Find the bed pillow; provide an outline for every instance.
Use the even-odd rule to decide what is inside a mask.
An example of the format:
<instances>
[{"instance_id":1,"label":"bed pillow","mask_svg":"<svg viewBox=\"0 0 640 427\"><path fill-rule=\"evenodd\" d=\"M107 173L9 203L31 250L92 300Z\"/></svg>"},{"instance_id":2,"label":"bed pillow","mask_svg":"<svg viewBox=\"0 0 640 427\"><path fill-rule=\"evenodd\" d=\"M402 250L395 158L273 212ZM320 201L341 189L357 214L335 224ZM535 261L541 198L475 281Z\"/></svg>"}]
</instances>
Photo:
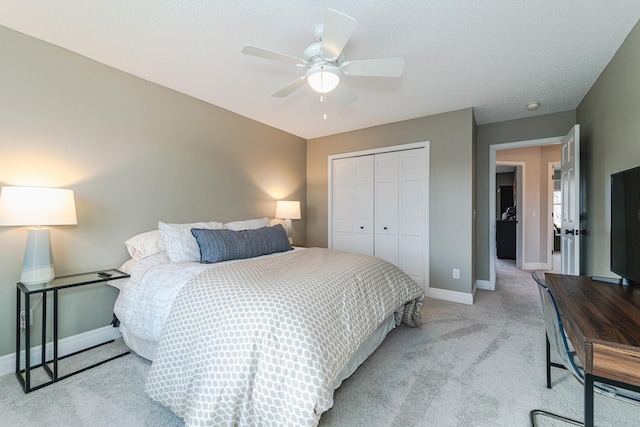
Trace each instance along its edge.
<instances>
[{"instance_id":1,"label":"bed pillow","mask_svg":"<svg viewBox=\"0 0 640 427\"><path fill-rule=\"evenodd\" d=\"M221 230L192 229L191 231L200 249L200 263L215 263L229 260L250 258L280 252L288 251L292 249L283 226L279 224L272 227L263 227L258 229L239 231L225 229Z\"/></svg>"},{"instance_id":2,"label":"bed pillow","mask_svg":"<svg viewBox=\"0 0 640 427\"><path fill-rule=\"evenodd\" d=\"M253 219L238 221L236 221L225 223L225 228L231 230L239 231L256 229L264 227L268 227L270 224L269 219L265 217L263 218Z\"/></svg>"},{"instance_id":3,"label":"bed pillow","mask_svg":"<svg viewBox=\"0 0 640 427\"><path fill-rule=\"evenodd\" d=\"M155 230L147 232L141 233L134 236L124 242L126 248L132 259L137 260L165 251L165 246L159 230Z\"/></svg>"},{"instance_id":4,"label":"bed pillow","mask_svg":"<svg viewBox=\"0 0 640 427\"><path fill-rule=\"evenodd\" d=\"M225 224L218 222L204 222L177 224L158 222L158 228L163 239L167 255L172 262L191 262L200 260L200 251L197 243L194 237L191 233L191 228L206 229L223 229Z\"/></svg>"}]
</instances>

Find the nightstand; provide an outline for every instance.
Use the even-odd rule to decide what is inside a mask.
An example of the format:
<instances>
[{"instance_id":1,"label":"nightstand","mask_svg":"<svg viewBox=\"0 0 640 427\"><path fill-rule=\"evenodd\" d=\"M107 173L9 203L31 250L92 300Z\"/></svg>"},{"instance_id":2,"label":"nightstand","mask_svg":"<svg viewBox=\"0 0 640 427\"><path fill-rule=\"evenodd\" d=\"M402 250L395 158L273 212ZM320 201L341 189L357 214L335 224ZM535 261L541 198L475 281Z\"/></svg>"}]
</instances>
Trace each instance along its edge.
<instances>
[{"instance_id":1,"label":"nightstand","mask_svg":"<svg viewBox=\"0 0 640 427\"><path fill-rule=\"evenodd\" d=\"M100 283L105 284L110 281L123 279L130 276L116 269L98 271L58 277L47 283L27 285L17 282L16 329L16 375L25 393L41 388L68 377L128 354L129 351L122 353L79 370L60 376L58 374L58 361L66 357L72 356L98 346L90 347L63 357L58 358L58 290ZM31 297L41 293L42 299L41 304L42 319L41 330L41 359L39 364L31 366L31 316L30 309ZM53 355L51 359L47 360L46 342L47 328L47 294L52 292L53 302L53 323L52 328L53 337L52 341ZM31 382L32 369L42 368L49 378L49 380L32 387ZM24 330L25 340L25 368L21 368L20 348L22 330ZM21 303L22 294L25 298L24 311L24 328L22 328ZM97 346L106 344L113 341L108 341Z\"/></svg>"}]
</instances>

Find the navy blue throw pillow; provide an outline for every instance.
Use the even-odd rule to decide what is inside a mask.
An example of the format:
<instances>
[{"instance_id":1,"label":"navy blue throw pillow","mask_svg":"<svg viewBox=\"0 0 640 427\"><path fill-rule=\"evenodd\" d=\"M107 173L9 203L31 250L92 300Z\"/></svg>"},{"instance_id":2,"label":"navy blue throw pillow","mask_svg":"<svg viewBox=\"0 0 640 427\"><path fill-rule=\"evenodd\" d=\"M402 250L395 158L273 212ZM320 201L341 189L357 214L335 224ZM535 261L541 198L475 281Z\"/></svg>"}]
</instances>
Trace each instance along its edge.
<instances>
[{"instance_id":1,"label":"navy blue throw pillow","mask_svg":"<svg viewBox=\"0 0 640 427\"><path fill-rule=\"evenodd\" d=\"M283 226L278 224L272 227L263 227L258 229L238 231L225 229L191 229L191 233L195 238L200 249L200 263L215 263L229 260L250 258L274 253L287 251L292 249Z\"/></svg>"}]
</instances>

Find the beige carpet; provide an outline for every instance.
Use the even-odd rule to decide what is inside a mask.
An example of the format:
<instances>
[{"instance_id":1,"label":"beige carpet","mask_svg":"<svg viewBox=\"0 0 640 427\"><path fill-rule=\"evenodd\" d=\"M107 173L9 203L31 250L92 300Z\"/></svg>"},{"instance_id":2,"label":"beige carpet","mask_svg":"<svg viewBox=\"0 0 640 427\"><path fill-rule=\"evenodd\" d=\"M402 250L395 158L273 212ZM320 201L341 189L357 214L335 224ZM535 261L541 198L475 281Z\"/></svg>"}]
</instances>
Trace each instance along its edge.
<instances>
[{"instance_id":1,"label":"beige carpet","mask_svg":"<svg viewBox=\"0 0 640 427\"><path fill-rule=\"evenodd\" d=\"M334 407L321 418L320 426L435 426L528 426L530 409L543 409L582 420L582 386L566 372L554 369L552 390L545 388L544 331L537 291L529 273L517 270L511 262L498 262L497 291L478 291L473 306L428 299L424 307L424 329L399 328L391 332L381 347L336 391ZM169 411L146 397L142 387L150 363L134 355L129 355L24 396L13 374L0 378L0 426L182 426L182 422ZM596 426L620 427L640 425L640 408L596 394ZM540 426L562 425L541 421Z\"/></svg>"}]
</instances>

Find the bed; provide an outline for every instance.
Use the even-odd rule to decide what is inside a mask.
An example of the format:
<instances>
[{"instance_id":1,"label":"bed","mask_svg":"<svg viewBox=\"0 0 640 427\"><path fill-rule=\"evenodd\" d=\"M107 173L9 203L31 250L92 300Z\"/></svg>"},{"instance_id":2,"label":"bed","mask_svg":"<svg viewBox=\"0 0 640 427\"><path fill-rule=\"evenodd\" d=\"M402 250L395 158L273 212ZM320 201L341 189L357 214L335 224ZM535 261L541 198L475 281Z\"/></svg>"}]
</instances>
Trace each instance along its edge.
<instances>
[{"instance_id":1,"label":"bed","mask_svg":"<svg viewBox=\"0 0 640 427\"><path fill-rule=\"evenodd\" d=\"M114 308L125 343L138 354L153 361L145 388L150 397L168 407L184 420L186 426L207 425L223 426L278 425L314 426L333 403L333 392L380 344L389 331L401 323L411 327L420 327L420 314L424 293L415 282L395 266L377 258L320 248L293 249L282 241L276 252L258 250L241 259L224 259L210 263L176 257L169 246L173 245L166 233L153 254L134 258L121 267L132 276L120 286L120 294ZM270 233L260 245L266 246L286 235L281 226L256 228L255 234ZM251 233L238 230L234 232L203 230L200 236L246 236ZM193 234L190 245L196 241L203 261L207 262L207 242ZM235 245L247 246L246 240ZM255 238L248 243L255 246Z\"/></svg>"}]
</instances>

